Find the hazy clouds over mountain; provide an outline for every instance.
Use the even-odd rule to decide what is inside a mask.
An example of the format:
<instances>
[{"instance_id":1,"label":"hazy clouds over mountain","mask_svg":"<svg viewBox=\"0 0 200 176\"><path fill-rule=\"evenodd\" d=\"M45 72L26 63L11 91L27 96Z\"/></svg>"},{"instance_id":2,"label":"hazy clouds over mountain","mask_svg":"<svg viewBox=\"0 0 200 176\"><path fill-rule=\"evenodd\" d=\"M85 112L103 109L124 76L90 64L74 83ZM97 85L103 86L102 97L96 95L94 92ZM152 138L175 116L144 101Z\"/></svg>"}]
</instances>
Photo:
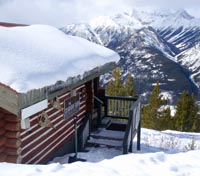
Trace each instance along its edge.
<instances>
[{"instance_id":1,"label":"hazy clouds over mountain","mask_svg":"<svg viewBox=\"0 0 200 176\"><path fill-rule=\"evenodd\" d=\"M117 13L126 11L130 11L134 8L170 8L174 9L183 8L188 10L191 14L195 16L200 17L200 13L198 9L199 5L199 0L182 0L180 4L180 0L166 0L162 1L158 0L94 0L60 0L24 0L0 0L0 21L14 22L21 23L33 24L38 23L48 24L56 26L61 26L73 23L85 22L92 18L96 16L103 15L112 15Z\"/></svg>"}]
</instances>

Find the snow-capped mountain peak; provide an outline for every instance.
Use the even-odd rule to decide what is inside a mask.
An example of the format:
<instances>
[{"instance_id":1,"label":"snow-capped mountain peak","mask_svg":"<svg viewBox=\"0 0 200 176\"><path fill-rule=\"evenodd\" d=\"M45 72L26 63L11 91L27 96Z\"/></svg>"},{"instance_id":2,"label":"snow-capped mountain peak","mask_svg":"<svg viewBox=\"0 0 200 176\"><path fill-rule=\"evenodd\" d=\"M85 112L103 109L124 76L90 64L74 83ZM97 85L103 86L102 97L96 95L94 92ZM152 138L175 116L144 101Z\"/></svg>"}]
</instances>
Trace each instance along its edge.
<instances>
[{"instance_id":1,"label":"snow-capped mountain peak","mask_svg":"<svg viewBox=\"0 0 200 176\"><path fill-rule=\"evenodd\" d=\"M172 15L176 17L174 18L183 18L189 20L194 19L194 17L190 15L187 11L183 9L180 9L178 10Z\"/></svg>"},{"instance_id":2,"label":"snow-capped mountain peak","mask_svg":"<svg viewBox=\"0 0 200 176\"><path fill-rule=\"evenodd\" d=\"M171 28L178 29L179 27L186 28L200 27L200 19L198 19L190 15L187 11L183 9L180 9L169 15L164 17L164 18L157 20L150 24L150 25L156 29L162 29Z\"/></svg>"},{"instance_id":3,"label":"snow-capped mountain peak","mask_svg":"<svg viewBox=\"0 0 200 176\"><path fill-rule=\"evenodd\" d=\"M127 13L121 13L123 14L118 14L113 17L105 16L100 16L96 18L91 20L90 23L90 24L93 29L99 27L99 26L104 27L112 27L116 28L122 26L126 27L127 28L136 28L134 29L141 28L143 26L141 22L136 18L132 16Z\"/></svg>"},{"instance_id":4,"label":"snow-capped mountain peak","mask_svg":"<svg viewBox=\"0 0 200 176\"><path fill-rule=\"evenodd\" d=\"M173 12L169 9L133 9L132 13L132 17L134 17L138 19L143 25L148 25L156 21L161 20L164 18L165 18L171 15L172 13Z\"/></svg>"},{"instance_id":5,"label":"snow-capped mountain peak","mask_svg":"<svg viewBox=\"0 0 200 176\"><path fill-rule=\"evenodd\" d=\"M114 19L118 24L127 26L132 27L134 26L136 28L141 28L142 26L141 22L136 18L135 17L128 14L128 13L125 13L121 14L117 14L114 18Z\"/></svg>"},{"instance_id":6,"label":"snow-capped mountain peak","mask_svg":"<svg viewBox=\"0 0 200 176\"><path fill-rule=\"evenodd\" d=\"M97 17L91 20L90 23L90 24L92 28L96 28L100 26L108 27L109 26L115 27L119 26L117 24L111 17L107 16L100 16L98 17Z\"/></svg>"}]
</instances>

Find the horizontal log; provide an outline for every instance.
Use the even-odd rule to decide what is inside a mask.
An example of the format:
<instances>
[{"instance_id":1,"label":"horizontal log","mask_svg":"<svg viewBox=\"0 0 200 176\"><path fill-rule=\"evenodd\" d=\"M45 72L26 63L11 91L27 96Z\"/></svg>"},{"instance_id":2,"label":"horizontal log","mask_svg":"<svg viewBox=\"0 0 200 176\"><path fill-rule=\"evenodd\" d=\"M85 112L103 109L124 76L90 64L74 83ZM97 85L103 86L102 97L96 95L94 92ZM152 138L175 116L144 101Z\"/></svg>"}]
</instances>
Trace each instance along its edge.
<instances>
[{"instance_id":1,"label":"horizontal log","mask_svg":"<svg viewBox=\"0 0 200 176\"><path fill-rule=\"evenodd\" d=\"M32 128L31 129L27 129L27 130L22 132L21 135L21 139L22 139L30 135L32 135L32 133L38 131L38 130L40 131L39 134L35 134L38 135L43 134L45 131L49 129L50 128L41 128L41 126L39 126L38 121L39 123L38 119L35 119L33 124L33 120L31 123L31 125ZM50 118L52 124L56 124L62 120L63 120L64 123L64 117L59 117L59 116L57 113L56 115ZM54 120L54 123L52 123L52 120Z\"/></svg>"},{"instance_id":2,"label":"horizontal log","mask_svg":"<svg viewBox=\"0 0 200 176\"><path fill-rule=\"evenodd\" d=\"M22 148L13 148L7 147L4 151L4 153L8 155L12 155L17 156L15 155L20 155L22 150L20 149Z\"/></svg>"},{"instance_id":3,"label":"horizontal log","mask_svg":"<svg viewBox=\"0 0 200 176\"><path fill-rule=\"evenodd\" d=\"M0 153L3 153L4 149L5 151L5 146L1 146L0 149Z\"/></svg>"},{"instance_id":4,"label":"horizontal log","mask_svg":"<svg viewBox=\"0 0 200 176\"><path fill-rule=\"evenodd\" d=\"M18 139L7 139L5 145L7 147L15 148L19 148L21 145L21 141Z\"/></svg>"},{"instance_id":5,"label":"horizontal log","mask_svg":"<svg viewBox=\"0 0 200 176\"><path fill-rule=\"evenodd\" d=\"M34 164L46 164L55 152L56 151L58 151L62 146L68 142L74 137L74 133L73 133L70 135L63 141L58 145L57 145L57 141L56 141L53 143L51 145L52 149L56 144L57 146L55 148L45 156L43 156L47 153L46 152L44 153L43 151L43 154L40 154L42 155L35 158L35 159L30 162L29 163L29 164L33 163Z\"/></svg>"},{"instance_id":6,"label":"horizontal log","mask_svg":"<svg viewBox=\"0 0 200 176\"><path fill-rule=\"evenodd\" d=\"M19 123L8 123L5 125L5 129L9 131L20 131L21 127L21 124Z\"/></svg>"},{"instance_id":7,"label":"horizontal log","mask_svg":"<svg viewBox=\"0 0 200 176\"><path fill-rule=\"evenodd\" d=\"M20 117L17 116L13 114L5 114L4 119L6 120L4 121L11 122L20 122Z\"/></svg>"},{"instance_id":8,"label":"horizontal log","mask_svg":"<svg viewBox=\"0 0 200 176\"><path fill-rule=\"evenodd\" d=\"M38 119L35 118L32 122L31 120L31 129L27 129L26 131L22 131L21 136L22 139L30 135L32 134L30 133L36 132L34 131L40 130L40 134L41 134L47 130L49 129L47 128L41 129L41 128L38 123ZM57 113L50 117L51 124L54 126L58 123L62 121L64 122L62 123L67 123L68 120L69 122L71 118L66 120L64 118L63 114L60 112ZM82 109L78 112L81 114L85 112L86 110L85 104L84 104L79 108ZM54 111L50 110L52 111L48 112L49 117L51 112L53 113L57 111L58 110L52 110ZM62 115L62 117L59 116Z\"/></svg>"},{"instance_id":9,"label":"horizontal log","mask_svg":"<svg viewBox=\"0 0 200 176\"><path fill-rule=\"evenodd\" d=\"M5 137L15 139L20 137L20 132L14 131L8 131L5 133Z\"/></svg>"},{"instance_id":10,"label":"horizontal log","mask_svg":"<svg viewBox=\"0 0 200 176\"><path fill-rule=\"evenodd\" d=\"M0 153L0 162L5 162L7 158L7 155L3 153Z\"/></svg>"},{"instance_id":11,"label":"horizontal log","mask_svg":"<svg viewBox=\"0 0 200 176\"><path fill-rule=\"evenodd\" d=\"M36 148L35 150L36 150L40 151L37 148L39 148L40 145L41 147L41 149L50 144L54 139L58 138L59 135L63 134L63 133L67 135L68 132L67 132L70 127L73 127L73 122L69 123L71 124L66 125L66 127L61 130L59 129L62 128L65 124L63 123L58 126L58 130L60 131L57 132L53 131L53 130L49 132L50 133L44 135L40 134L35 134L37 135L33 137L33 136L24 141L23 141L21 146L23 151L22 150L22 155L26 154L28 152L34 148ZM31 140L32 142L34 138L35 139L34 143L31 143ZM49 139L48 140L44 142L47 138ZM47 137L51 136L51 138L49 138ZM44 144L41 144L42 143ZM27 146L28 145L30 146Z\"/></svg>"},{"instance_id":12,"label":"horizontal log","mask_svg":"<svg viewBox=\"0 0 200 176\"><path fill-rule=\"evenodd\" d=\"M4 114L1 110L0 108L0 119L4 118Z\"/></svg>"},{"instance_id":13,"label":"horizontal log","mask_svg":"<svg viewBox=\"0 0 200 176\"><path fill-rule=\"evenodd\" d=\"M5 123L6 122L2 119L0 119L0 128L4 127Z\"/></svg>"},{"instance_id":14,"label":"horizontal log","mask_svg":"<svg viewBox=\"0 0 200 176\"><path fill-rule=\"evenodd\" d=\"M62 146L62 145L70 140L74 135L74 130L72 133L73 127L71 130L67 125L65 128L66 133L59 132L53 140L49 141L47 141L41 145L36 148L35 147L40 143L34 145L27 150L27 149L23 151L22 152L21 154L23 158L23 163L43 163L44 160L45 162L47 157L48 159L52 154L53 153L58 150L58 148ZM35 148L35 149L28 154L29 155L23 156L32 149ZM36 157L35 158L35 154L39 152L40 152L42 153ZM45 149L43 148L47 148L43 151L41 152L41 150ZM59 143L60 143L59 146L56 144ZM38 162L38 160L41 161L43 162ZM45 147L49 146L48 147L48 148ZM53 150L50 149L54 148L53 149ZM56 145L57 147L55 147ZM65 138L66 137L68 138Z\"/></svg>"},{"instance_id":15,"label":"horizontal log","mask_svg":"<svg viewBox=\"0 0 200 176\"><path fill-rule=\"evenodd\" d=\"M23 136L26 137L26 138L27 139L23 140L22 145L22 146L26 146L28 144L34 140L32 139L37 139L39 137L43 134L47 132L46 131L50 129L51 128L45 128L39 127L41 128L38 128L42 130L39 130L33 134L30 133L30 135ZM43 140L47 139L45 138L57 131L54 130L56 129L52 129L49 133L44 136L42 140ZM59 126L61 127L65 124L63 123ZM24 139L25 138L20 138L23 139Z\"/></svg>"},{"instance_id":16,"label":"horizontal log","mask_svg":"<svg viewBox=\"0 0 200 176\"><path fill-rule=\"evenodd\" d=\"M6 130L4 128L0 128L0 136L3 136L4 135Z\"/></svg>"},{"instance_id":17,"label":"horizontal log","mask_svg":"<svg viewBox=\"0 0 200 176\"><path fill-rule=\"evenodd\" d=\"M21 157L16 155L17 156L10 155L8 156L7 157L5 161L11 163L21 163L22 159ZM20 174L20 173L19 172L19 174Z\"/></svg>"},{"instance_id":18,"label":"horizontal log","mask_svg":"<svg viewBox=\"0 0 200 176\"><path fill-rule=\"evenodd\" d=\"M0 139L0 146L4 146L6 142L7 141L5 137L1 136Z\"/></svg>"}]
</instances>

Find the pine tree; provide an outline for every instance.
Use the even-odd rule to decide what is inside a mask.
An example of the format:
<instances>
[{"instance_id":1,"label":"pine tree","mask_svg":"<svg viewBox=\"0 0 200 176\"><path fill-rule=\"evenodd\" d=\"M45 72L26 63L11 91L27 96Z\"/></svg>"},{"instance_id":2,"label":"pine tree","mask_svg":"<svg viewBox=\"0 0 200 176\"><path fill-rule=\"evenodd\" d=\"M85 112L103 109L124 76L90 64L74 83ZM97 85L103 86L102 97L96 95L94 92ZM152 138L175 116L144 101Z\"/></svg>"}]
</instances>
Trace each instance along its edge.
<instances>
[{"instance_id":1,"label":"pine tree","mask_svg":"<svg viewBox=\"0 0 200 176\"><path fill-rule=\"evenodd\" d=\"M142 123L143 127L148 128L150 128L160 130L160 123L163 111L159 109L162 108L160 107L167 104L167 100L163 100L162 95L160 95L160 86L158 81L152 92L150 96L149 103L148 105L143 107L142 112L142 118L143 122Z\"/></svg>"},{"instance_id":2,"label":"pine tree","mask_svg":"<svg viewBox=\"0 0 200 176\"><path fill-rule=\"evenodd\" d=\"M175 130L182 131L187 131L185 132L191 131L195 131L198 125L197 122L198 122L197 115L198 111L198 107L195 103L194 94L191 95L191 97L187 91L183 91L180 98L177 103L176 113L174 118L175 122Z\"/></svg>"},{"instance_id":3,"label":"pine tree","mask_svg":"<svg viewBox=\"0 0 200 176\"><path fill-rule=\"evenodd\" d=\"M135 94L134 88L134 84L133 77L129 74L125 83L125 85L124 86L122 80L121 76L121 72L119 68L117 68L113 70L112 77L111 81L109 83L106 88L106 94L112 96L132 96L132 98Z\"/></svg>"},{"instance_id":4,"label":"pine tree","mask_svg":"<svg viewBox=\"0 0 200 176\"><path fill-rule=\"evenodd\" d=\"M165 130L170 129L174 129L173 120L172 115L171 117L171 112L170 107L168 107L162 111L161 115L158 120L159 126L160 129L158 130Z\"/></svg>"},{"instance_id":5,"label":"pine tree","mask_svg":"<svg viewBox=\"0 0 200 176\"><path fill-rule=\"evenodd\" d=\"M111 80L106 88L106 93L107 95L116 96L122 96L124 95L124 91L123 84L121 78L121 73L120 68L116 68L115 70L114 68L112 75L113 79Z\"/></svg>"},{"instance_id":6,"label":"pine tree","mask_svg":"<svg viewBox=\"0 0 200 176\"><path fill-rule=\"evenodd\" d=\"M200 130L200 125L199 127L200 123L200 120L198 114L198 106L195 102L194 94L192 94L190 100L190 119L191 117L193 121L192 123L192 127L191 131L194 132L199 132Z\"/></svg>"},{"instance_id":7,"label":"pine tree","mask_svg":"<svg viewBox=\"0 0 200 176\"><path fill-rule=\"evenodd\" d=\"M106 88L106 95L113 96L134 96L134 84L133 77L130 75L128 75L125 85L123 85L122 81L121 72L119 68L117 68L113 70L112 77L111 81L109 83ZM129 106L128 104L124 105L126 106L125 111L119 108L120 109L115 112L119 117L122 114L128 114L129 110L128 111ZM112 104L119 104L122 102L119 100L111 100L111 102L109 104L109 109L113 109Z\"/></svg>"},{"instance_id":8,"label":"pine tree","mask_svg":"<svg viewBox=\"0 0 200 176\"><path fill-rule=\"evenodd\" d=\"M195 132L200 132L200 115L198 114L194 120L192 128L192 130L190 131Z\"/></svg>"},{"instance_id":9,"label":"pine tree","mask_svg":"<svg viewBox=\"0 0 200 176\"><path fill-rule=\"evenodd\" d=\"M135 94L134 85L133 76L132 78L131 74L129 74L126 81L125 86L125 95L130 96L132 96L132 98Z\"/></svg>"}]
</instances>

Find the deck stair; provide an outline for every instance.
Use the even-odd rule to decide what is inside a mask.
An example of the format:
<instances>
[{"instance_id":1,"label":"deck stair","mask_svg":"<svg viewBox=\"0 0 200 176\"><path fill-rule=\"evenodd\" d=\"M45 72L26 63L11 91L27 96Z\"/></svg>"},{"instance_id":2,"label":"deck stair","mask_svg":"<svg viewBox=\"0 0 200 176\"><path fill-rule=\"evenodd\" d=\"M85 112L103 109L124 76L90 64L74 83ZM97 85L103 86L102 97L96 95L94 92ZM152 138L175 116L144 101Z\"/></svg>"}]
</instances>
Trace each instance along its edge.
<instances>
[{"instance_id":1,"label":"deck stair","mask_svg":"<svg viewBox=\"0 0 200 176\"><path fill-rule=\"evenodd\" d=\"M97 101L96 107L98 107L97 122L97 128L93 129L94 131L91 131L92 129L90 129L90 133L89 139L87 142L88 146L92 146L99 147L104 146L117 148L121 150L123 154L127 154L128 152L132 152L132 141L137 133L137 149L140 150L140 140L141 118L140 119L141 106L140 97L130 97L108 96L103 96L102 101L96 98L96 103Z\"/></svg>"},{"instance_id":2,"label":"deck stair","mask_svg":"<svg viewBox=\"0 0 200 176\"><path fill-rule=\"evenodd\" d=\"M110 130L109 127L113 125L113 122L108 119L105 119L105 120L101 127L97 129L90 134L90 139L88 140L88 144L91 145L95 146L99 146L103 145L108 147L121 148L122 146L124 136L125 132L126 131L120 130Z\"/></svg>"}]
</instances>

